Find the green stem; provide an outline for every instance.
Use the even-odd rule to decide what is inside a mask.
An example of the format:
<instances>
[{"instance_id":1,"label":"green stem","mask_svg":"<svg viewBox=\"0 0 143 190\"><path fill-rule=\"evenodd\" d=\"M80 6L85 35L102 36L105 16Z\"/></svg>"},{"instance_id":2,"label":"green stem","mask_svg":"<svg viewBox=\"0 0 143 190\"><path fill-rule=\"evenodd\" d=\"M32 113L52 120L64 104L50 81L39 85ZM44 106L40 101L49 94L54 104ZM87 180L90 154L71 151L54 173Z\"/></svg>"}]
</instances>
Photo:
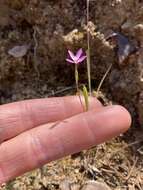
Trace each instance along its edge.
<instances>
[{"instance_id":1,"label":"green stem","mask_svg":"<svg viewBox=\"0 0 143 190\"><path fill-rule=\"evenodd\" d=\"M75 64L75 79L77 91L77 94L79 97L80 102L83 107L84 107L82 101L80 94L79 83L79 79L78 66L79 65Z\"/></svg>"},{"instance_id":2,"label":"green stem","mask_svg":"<svg viewBox=\"0 0 143 190\"><path fill-rule=\"evenodd\" d=\"M77 91L78 94L79 91L79 77L78 70L78 66L79 65L75 64L75 79Z\"/></svg>"}]
</instances>

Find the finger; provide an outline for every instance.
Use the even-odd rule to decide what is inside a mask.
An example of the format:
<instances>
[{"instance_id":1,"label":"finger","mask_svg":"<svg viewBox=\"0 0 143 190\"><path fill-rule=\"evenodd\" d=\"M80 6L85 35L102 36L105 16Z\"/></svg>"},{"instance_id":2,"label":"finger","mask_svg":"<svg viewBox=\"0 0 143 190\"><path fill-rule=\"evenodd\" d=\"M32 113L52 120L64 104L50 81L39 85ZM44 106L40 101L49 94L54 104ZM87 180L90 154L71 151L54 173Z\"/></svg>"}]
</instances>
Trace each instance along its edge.
<instances>
[{"instance_id":1,"label":"finger","mask_svg":"<svg viewBox=\"0 0 143 190\"><path fill-rule=\"evenodd\" d=\"M11 138L27 130L46 123L48 122L52 122L64 119L80 113L84 111L83 107L82 102L84 105L84 101L83 99L81 104L80 97L76 96L70 96L72 97L54 98L40 99L24 101L4 105L0 106L0 142ZM102 106L101 105L101 103L95 98L90 98L89 105L89 109L91 109Z\"/></svg>"},{"instance_id":2,"label":"finger","mask_svg":"<svg viewBox=\"0 0 143 190\"><path fill-rule=\"evenodd\" d=\"M129 127L131 123L131 119L129 113L123 108L119 106L110 106L112 107L101 108L97 111L92 111L80 114L68 119L53 126L49 124L41 126L26 132L2 144L0 148L0 182L4 182L26 172L42 165L53 160L55 160L67 155L72 154L91 147L102 142L120 134L126 131Z\"/></svg>"}]
</instances>

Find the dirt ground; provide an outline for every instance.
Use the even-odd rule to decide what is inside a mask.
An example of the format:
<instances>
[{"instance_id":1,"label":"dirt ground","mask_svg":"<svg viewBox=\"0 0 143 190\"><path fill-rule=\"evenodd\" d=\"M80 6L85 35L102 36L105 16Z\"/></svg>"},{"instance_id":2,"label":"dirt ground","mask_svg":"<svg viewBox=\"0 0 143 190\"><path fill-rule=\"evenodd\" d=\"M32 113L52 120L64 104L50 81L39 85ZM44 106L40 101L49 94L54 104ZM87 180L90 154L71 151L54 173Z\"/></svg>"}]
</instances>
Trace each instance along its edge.
<instances>
[{"instance_id":1,"label":"dirt ground","mask_svg":"<svg viewBox=\"0 0 143 190\"><path fill-rule=\"evenodd\" d=\"M115 103L123 105L130 111L133 117L133 125L129 132L111 141L96 147L91 150L85 151L75 156L70 156L64 159L49 164L40 169L31 172L8 183L0 188L2 190L47 190L60 189L60 185L63 180L67 180L72 184L77 184L81 187L86 180L91 180L104 181L114 190L143 190L143 136L142 132L143 116L143 38L143 0L94 0L90 2L90 22L91 44L92 80L92 88L96 89L103 75L111 64L113 64L112 68L102 88L103 98L106 103ZM0 103L2 104L19 100L56 96L61 96L75 93L73 68L68 65L65 60L68 48L75 50L80 47L86 50L87 46L86 35L86 1L84 0L20 0L0 0ZM118 52L111 43L107 42L106 36L112 32L118 32L127 38L131 44L138 48L135 53L129 54L128 59L124 62L119 62ZM86 65L81 65L80 70L80 82L85 84L87 80L86 71ZM17 48L14 52L15 46Z\"/></svg>"}]
</instances>

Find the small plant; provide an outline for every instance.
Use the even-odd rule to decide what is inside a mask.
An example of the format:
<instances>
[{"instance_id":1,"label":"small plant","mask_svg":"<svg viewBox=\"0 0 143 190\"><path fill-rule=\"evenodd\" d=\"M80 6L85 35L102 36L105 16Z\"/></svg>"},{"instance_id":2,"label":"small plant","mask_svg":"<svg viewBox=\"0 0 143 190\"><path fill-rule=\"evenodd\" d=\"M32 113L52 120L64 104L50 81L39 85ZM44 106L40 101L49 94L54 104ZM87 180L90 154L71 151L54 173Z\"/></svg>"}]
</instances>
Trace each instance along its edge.
<instances>
[{"instance_id":1,"label":"small plant","mask_svg":"<svg viewBox=\"0 0 143 190\"><path fill-rule=\"evenodd\" d=\"M80 98L80 94L82 94L84 98L85 104L85 110L88 111L89 103L89 96L92 96L92 94L98 98L101 87L112 67L112 64L110 64L110 65L106 72L102 78L97 89L94 93L92 93L91 82L91 68L90 51L90 36L89 19L89 10L90 0L88 0L86 1L87 5L87 18L87 48L86 55L83 51L82 48L77 51L75 55L72 51L68 50L68 59L67 57L66 61L75 65L75 80L77 92ZM79 64L81 64L86 58L87 60L87 68L88 86L88 91L87 88L84 84L82 90L80 90L79 85L79 75L78 68ZM82 104L81 97L80 99L80 100Z\"/></svg>"},{"instance_id":2,"label":"small plant","mask_svg":"<svg viewBox=\"0 0 143 190\"><path fill-rule=\"evenodd\" d=\"M79 75L78 68L79 64L81 64L87 57L85 53L83 52L82 48L78 50L76 54L75 55L72 51L68 50L68 58L65 60L68 62L75 65L75 81L76 85L77 93L79 96L80 97L81 92L83 96L85 101L85 109L87 112L88 108L88 93L87 89L85 85L83 85L83 89L81 91L79 88ZM81 97L80 99L80 100L82 104Z\"/></svg>"}]
</instances>

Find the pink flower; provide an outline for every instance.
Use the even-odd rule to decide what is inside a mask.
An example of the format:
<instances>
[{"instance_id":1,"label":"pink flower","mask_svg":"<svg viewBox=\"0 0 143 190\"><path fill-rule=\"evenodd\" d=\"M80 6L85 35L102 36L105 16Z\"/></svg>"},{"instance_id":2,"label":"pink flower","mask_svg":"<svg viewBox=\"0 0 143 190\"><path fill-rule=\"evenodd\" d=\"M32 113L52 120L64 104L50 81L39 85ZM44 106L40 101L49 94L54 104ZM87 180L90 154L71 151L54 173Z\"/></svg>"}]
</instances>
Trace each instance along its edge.
<instances>
[{"instance_id":1,"label":"pink flower","mask_svg":"<svg viewBox=\"0 0 143 190\"><path fill-rule=\"evenodd\" d=\"M72 51L68 50L68 55L70 57L66 59L67 62L75 64L79 64L83 62L87 57L84 53L82 49L83 48L79 49L76 54L75 56L74 53Z\"/></svg>"}]
</instances>

